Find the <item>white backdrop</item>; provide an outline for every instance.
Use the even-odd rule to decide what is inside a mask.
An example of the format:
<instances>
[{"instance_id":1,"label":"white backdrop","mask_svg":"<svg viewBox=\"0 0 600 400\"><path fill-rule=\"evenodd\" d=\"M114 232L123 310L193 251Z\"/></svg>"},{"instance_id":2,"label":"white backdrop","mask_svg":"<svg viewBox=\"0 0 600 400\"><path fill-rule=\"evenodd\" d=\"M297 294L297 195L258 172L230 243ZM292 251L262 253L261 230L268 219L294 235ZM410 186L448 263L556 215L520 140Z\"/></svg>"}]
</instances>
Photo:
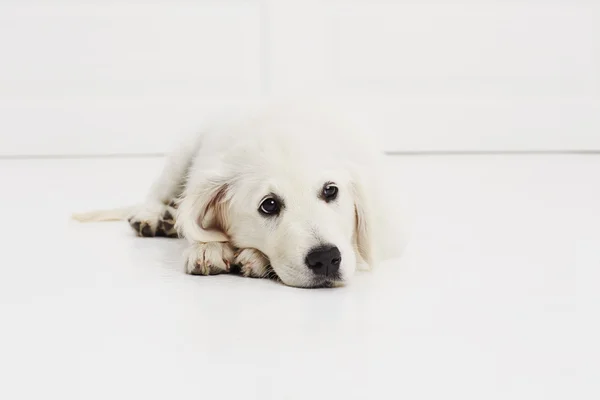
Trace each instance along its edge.
<instances>
[{"instance_id":1,"label":"white backdrop","mask_svg":"<svg viewBox=\"0 0 600 400\"><path fill-rule=\"evenodd\" d=\"M225 106L248 102L257 97L311 88L340 96L369 121L382 136L389 151L600 150L600 4L594 0L449 1L279 1L101 0L83 2L74 0L4 0L0 2L0 155L153 153L165 150L165 138L194 130L207 113Z\"/></svg>"}]
</instances>

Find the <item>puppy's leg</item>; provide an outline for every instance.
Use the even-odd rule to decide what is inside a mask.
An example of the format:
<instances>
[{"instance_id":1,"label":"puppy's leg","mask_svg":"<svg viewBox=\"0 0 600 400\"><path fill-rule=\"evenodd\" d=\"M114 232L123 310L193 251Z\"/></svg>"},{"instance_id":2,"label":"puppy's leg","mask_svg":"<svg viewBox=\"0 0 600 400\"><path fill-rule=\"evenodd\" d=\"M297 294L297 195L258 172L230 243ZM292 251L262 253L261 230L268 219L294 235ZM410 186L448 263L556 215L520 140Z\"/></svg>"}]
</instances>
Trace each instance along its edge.
<instances>
[{"instance_id":1,"label":"puppy's leg","mask_svg":"<svg viewBox=\"0 0 600 400\"><path fill-rule=\"evenodd\" d=\"M230 267L234 260L235 249L227 242L217 242L201 243L197 242L191 243L187 250L185 255L186 271L188 274L201 275L210 275L224 273L229 273Z\"/></svg>"},{"instance_id":2,"label":"puppy's leg","mask_svg":"<svg viewBox=\"0 0 600 400\"><path fill-rule=\"evenodd\" d=\"M185 141L173 152L168 156L164 167L159 177L153 184L143 205L134 211L128 218L129 223L139 236L148 237L158 236L177 237L174 227L175 223L176 207L174 200L180 196L185 185L186 176L195 155L200 145L200 136L194 136Z\"/></svg>"},{"instance_id":3,"label":"puppy's leg","mask_svg":"<svg viewBox=\"0 0 600 400\"><path fill-rule=\"evenodd\" d=\"M179 236L175 227L176 206L173 202L167 205L157 205L156 209L152 210L150 205L146 205L140 209L132 216L128 220L130 225L140 237L159 237L178 238Z\"/></svg>"},{"instance_id":4,"label":"puppy's leg","mask_svg":"<svg viewBox=\"0 0 600 400\"><path fill-rule=\"evenodd\" d=\"M246 248L238 251L235 258L234 264L239 265L242 275L247 277L264 278L269 277L272 271L270 267L270 263L267 257L261 252L255 249L250 248Z\"/></svg>"},{"instance_id":5,"label":"puppy's leg","mask_svg":"<svg viewBox=\"0 0 600 400\"><path fill-rule=\"evenodd\" d=\"M127 218L130 225L134 230L138 236L145 237L153 237L157 236L172 237L178 237L176 232L173 227L175 222L174 218L175 210L172 206L154 202L146 202L138 209L134 213Z\"/></svg>"}]
</instances>

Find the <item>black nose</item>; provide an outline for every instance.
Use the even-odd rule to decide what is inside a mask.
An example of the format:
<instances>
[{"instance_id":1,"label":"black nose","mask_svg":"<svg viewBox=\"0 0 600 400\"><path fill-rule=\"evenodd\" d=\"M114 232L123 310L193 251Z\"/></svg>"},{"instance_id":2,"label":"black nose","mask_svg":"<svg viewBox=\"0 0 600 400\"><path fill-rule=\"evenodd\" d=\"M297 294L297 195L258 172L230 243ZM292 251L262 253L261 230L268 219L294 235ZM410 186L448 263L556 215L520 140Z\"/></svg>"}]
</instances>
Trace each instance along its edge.
<instances>
[{"instance_id":1,"label":"black nose","mask_svg":"<svg viewBox=\"0 0 600 400\"><path fill-rule=\"evenodd\" d=\"M338 248L334 246L320 246L322 247L315 248L310 251L306 257L305 262L306 264L315 274L323 276L331 276L337 274L341 261L341 254Z\"/></svg>"}]
</instances>

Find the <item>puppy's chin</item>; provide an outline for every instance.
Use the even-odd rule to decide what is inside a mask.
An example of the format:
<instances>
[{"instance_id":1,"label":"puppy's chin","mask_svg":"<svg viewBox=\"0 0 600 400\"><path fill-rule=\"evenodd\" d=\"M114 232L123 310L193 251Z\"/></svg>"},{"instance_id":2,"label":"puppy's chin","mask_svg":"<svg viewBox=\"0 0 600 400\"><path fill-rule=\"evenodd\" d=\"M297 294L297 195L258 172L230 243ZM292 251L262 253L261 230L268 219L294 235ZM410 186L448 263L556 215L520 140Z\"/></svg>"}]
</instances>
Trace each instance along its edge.
<instances>
[{"instance_id":1,"label":"puppy's chin","mask_svg":"<svg viewBox=\"0 0 600 400\"><path fill-rule=\"evenodd\" d=\"M346 286L347 282L348 281L337 279L318 279L316 280L315 280L310 288L337 288L341 287Z\"/></svg>"},{"instance_id":2,"label":"puppy's chin","mask_svg":"<svg viewBox=\"0 0 600 400\"><path fill-rule=\"evenodd\" d=\"M286 285L292 287L309 289L328 288L336 288L346 286L347 282L342 280L327 278L328 279L318 278L317 278L303 282L294 281L292 282L287 282L282 279L280 280Z\"/></svg>"},{"instance_id":3,"label":"puppy's chin","mask_svg":"<svg viewBox=\"0 0 600 400\"><path fill-rule=\"evenodd\" d=\"M316 287L319 282L315 282L313 278L307 274L302 274L300 277L295 274L287 272L278 272L277 269L274 269L275 272L280 281L287 286L299 288L312 288Z\"/></svg>"},{"instance_id":4,"label":"puppy's chin","mask_svg":"<svg viewBox=\"0 0 600 400\"><path fill-rule=\"evenodd\" d=\"M304 267L298 273L297 270L289 268L274 268L273 270L281 282L290 287L305 288L333 288L345 286L351 281L353 274L348 271L343 271L341 270L329 276L322 276L316 275L311 271Z\"/></svg>"}]
</instances>

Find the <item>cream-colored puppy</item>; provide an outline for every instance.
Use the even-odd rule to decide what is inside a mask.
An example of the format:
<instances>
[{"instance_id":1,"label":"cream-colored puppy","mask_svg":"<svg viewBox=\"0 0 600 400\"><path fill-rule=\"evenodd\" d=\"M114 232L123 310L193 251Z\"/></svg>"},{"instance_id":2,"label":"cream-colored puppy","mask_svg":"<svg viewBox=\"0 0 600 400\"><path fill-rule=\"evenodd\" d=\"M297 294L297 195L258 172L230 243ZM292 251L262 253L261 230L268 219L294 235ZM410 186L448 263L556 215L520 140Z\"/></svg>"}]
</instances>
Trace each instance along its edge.
<instances>
[{"instance_id":1,"label":"cream-colored puppy","mask_svg":"<svg viewBox=\"0 0 600 400\"><path fill-rule=\"evenodd\" d=\"M390 256L389 250L402 248L401 238L389 230L397 223L380 184L382 153L373 145L374 139L317 110L288 106L272 106L243 115L226 117L206 126L201 133L190 138L168 157L164 170L153 186L144 204L135 208L91 213L75 216L81 220L127 219L140 236L180 236L190 242L184 260L186 272L193 274L213 274L230 272L232 265L239 265L244 275L258 277L275 275L287 285L301 287L327 287L346 283L352 278L356 269L367 269L375 265L380 258Z\"/></svg>"}]
</instances>

